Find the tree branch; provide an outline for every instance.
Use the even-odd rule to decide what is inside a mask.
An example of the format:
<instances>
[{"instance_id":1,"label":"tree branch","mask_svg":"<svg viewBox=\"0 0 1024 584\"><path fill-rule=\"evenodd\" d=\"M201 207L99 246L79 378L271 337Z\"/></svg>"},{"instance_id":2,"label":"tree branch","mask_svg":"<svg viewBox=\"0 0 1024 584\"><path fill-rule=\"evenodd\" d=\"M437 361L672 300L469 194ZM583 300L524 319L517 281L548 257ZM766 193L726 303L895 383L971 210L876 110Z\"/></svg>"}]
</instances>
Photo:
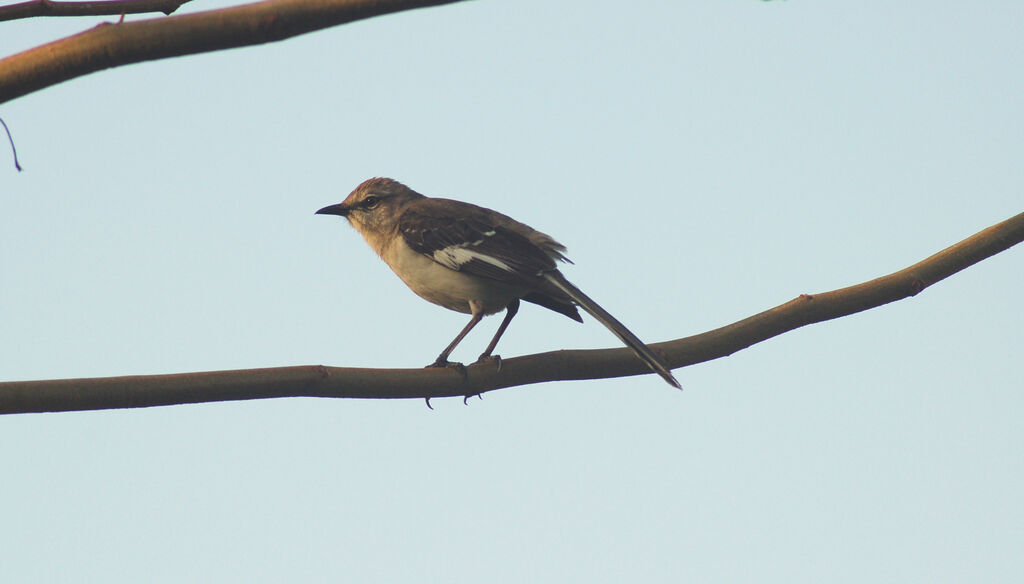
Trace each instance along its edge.
<instances>
[{"instance_id":1,"label":"tree branch","mask_svg":"<svg viewBox=\"0 0 1024 584\"><path fill-rule=\"evenodd\" d=\"M192 0L109 0L74 2L57 2L50 0L28 0L28 1L4 6L0 6L0 22L41 16L64 17L115 15L161 12L169 16L183 4Z\"/></svg>"},{"instance_id":2,"label":"tree branch","mask_svg":"<svg viewBox=\"0 0 1024 584\"><path fill-rule=\"evenodd\" d=\"M87 31L10 56L0 61L0 104L61 82L111 67L146 61L272 42L341 24L404 10L452 3L461 0L267 0L262 2L218 10L116 24L104 23Z\"/></svg>"},{"instance_id":3,"label":"tree branch","mask_svg":"<svg viewBox=\"0 0 1024 584\"><path fill-rule=\"evenodd\" d=\"M503 360L500 373L492 364L469 366L466 379L449 369L373 369L307 366L161 375L0 383L0 413L16 413L124 408L280 397L415 398L473 395L502 388L559 380L608 378L651 373L627 348L616 349L558 351ZM810 324L841 317L916 295L929 286L984 259L1024 241L1024 212L902 270L858 285L816 295L801 295L792 301L724 327L691 337L651 345L665 355L673 369L723 357L785 332Z\"/></svg>"}]
</instances>

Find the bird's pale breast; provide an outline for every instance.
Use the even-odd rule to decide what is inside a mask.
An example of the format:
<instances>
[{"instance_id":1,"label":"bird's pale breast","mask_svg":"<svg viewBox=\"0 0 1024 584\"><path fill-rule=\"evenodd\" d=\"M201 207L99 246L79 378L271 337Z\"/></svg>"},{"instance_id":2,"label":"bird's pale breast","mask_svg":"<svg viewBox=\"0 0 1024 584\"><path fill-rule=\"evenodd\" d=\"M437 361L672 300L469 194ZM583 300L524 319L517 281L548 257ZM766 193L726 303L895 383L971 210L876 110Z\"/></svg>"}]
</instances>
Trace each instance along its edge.
<instances>
[{"instance_id":1,"label":"bird's pale breast","mask_svg":"<svg viewBox=\"0 0 1024 584\"><path fill-rule=\"evenodd\" d=\"M418 295L428 301L451 310L467 314L471 313L469 300L477 300L483 304L485 314L492 314L503 309L514 299L522 296L523 290L496 281L475 276L453 270L424 255L413 251L400 237L394 239L394 243L382 253L382 257L396 274Z\"/></svg>"}]
</instances>

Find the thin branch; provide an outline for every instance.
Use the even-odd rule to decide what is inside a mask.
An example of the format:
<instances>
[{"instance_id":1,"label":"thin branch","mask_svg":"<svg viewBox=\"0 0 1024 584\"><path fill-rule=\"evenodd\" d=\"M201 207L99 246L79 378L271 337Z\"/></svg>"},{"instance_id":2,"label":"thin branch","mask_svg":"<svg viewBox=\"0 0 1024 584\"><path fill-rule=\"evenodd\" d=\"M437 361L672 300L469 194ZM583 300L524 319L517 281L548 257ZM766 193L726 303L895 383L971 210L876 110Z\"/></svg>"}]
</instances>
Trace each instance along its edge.
<instances>
[{"instance_id":1,"label":"thin branch","mask_svg":"<svg viewBox=\"0 0 1024 584\"><path fill-rule=\"evenodd\" d=\"M57 17L72 17L114 15L161 12L168 16L189 0L110 0L75 2L57 2L50 0L29 0L21 3L0 6L0 22L21 19L44 16Z\"/></svg>"},{"instance_id":2,"label":"thin branch","mask_svg":"<svg viewBox=\"0 0 1024 584\"><path fill-rule=\"evenodd\" d=\"M370 17L417 8L447 4L461 0L267 0L258 3L210 11L116 24L105 23L82 33L27 50L0 60L0 104L7 101L86 74L121 65L278 41L306 33Z\"/></svg>"},{"instance_id":3,"label":"thin branch","mask_svg":"<svg viewBox=\"0 0 1024 584\"><path fill-rule=\"evenodd\" d=\"M19 162L15 145L10 131L7 125L4 120L0 117L0 125L2 125L7 135L12 152L13 159L16 170L20 172L23 170Z\"/></svg>"},{"instance_id":4,"label":"thin branch","mask_svg":"<svg viewBox=\"0 0 1024 584\"><path fill-rule=\"evenodd\" d=\"M449 369L373 369L308 366L161 375L0 383L0 413L16 413L124 408L282 397L417 398L473 395L497 389L549 381L607 378L651 373L629 350L619 349L557 351L503 360L500 372L491 364L468 366L466 379ZM775 336L806 325L841 317L916 295L929 286L988 257L1004 251L1024 240L1024 213L1020 213L901 271L857 285L817 295L801 295L792 301L724 327L693 336L651 346L664 354L673 369L723 357Z\"/></svg>"}]
</instances>

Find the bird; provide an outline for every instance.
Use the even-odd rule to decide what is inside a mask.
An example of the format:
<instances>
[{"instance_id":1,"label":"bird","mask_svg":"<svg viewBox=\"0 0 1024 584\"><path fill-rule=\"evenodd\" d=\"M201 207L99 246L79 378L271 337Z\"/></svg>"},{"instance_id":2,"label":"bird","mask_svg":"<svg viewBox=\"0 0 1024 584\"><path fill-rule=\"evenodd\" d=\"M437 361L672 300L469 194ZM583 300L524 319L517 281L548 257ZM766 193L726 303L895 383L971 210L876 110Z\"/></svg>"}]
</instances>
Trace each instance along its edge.
<instances>
[{"instance_id":1,"label":"bird","mask_svg":"<svg viewBox=\"0 0 1024 584\"><path fill-rule=\"evenodd\" d=\"M346 219L377 254L412 291L429 302L471 316L470 321L429 367L463 367L447 359L463 338L485 317L505 310L505 315L496 332L477 362L496 360L500 369L501 360L492 354L499 340L518 311L521 300L544 307L579 322L583 321L577 308L582 309L611 331L653 371L675 388L681 388L667 364L619 321L564 277L556 262L571 262L564 254L566 247L549 236L494 210L461 201L422 195L394 179L378 177L361 182L342 202L322 207L314 214L339 216Z\"/></svg>"}]
</instances>

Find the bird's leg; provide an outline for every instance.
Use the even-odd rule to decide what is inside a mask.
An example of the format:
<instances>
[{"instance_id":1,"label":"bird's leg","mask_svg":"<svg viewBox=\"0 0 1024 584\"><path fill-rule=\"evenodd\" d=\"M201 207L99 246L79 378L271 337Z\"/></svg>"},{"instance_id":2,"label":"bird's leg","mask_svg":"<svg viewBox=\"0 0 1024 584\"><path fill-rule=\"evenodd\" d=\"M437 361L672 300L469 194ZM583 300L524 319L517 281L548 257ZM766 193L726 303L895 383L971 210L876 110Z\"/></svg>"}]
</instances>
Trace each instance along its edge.
<instances>
[{"instance_id":1,"label":"bird's leg","mask_svg":"<svg viewBox=\"0 0 1024 584\"><path fill-rule=\"evenodd\" d=\"M501 371L501 357L492 354L499 340L518 311L521 302L516 298L506 306L506 314L503 320L499 326L494 336L484 351L477 360L477 363L488 361L496 361L497 365L497 370Z\"/></svg>"},{"instance_id":2,"label":"bird's leg","mask_svg":"<svg viewBox=\"0 0 1024 584\"><path fill-rule=\"evenodd\" d=\"M481 363L491 361L496 362L496 371L500 373L502 365L502 361L500 356L491 354L494 350L500 338L503 334L518 311L520 304L518 297L506 306L506 314L494 336L486 348L483 354L481 354L476 363ZM478 393L464 396L464 405L468 405L468 399L475 395L482 400L482 395Z\"/></svg>"},{"instance_id":3,"label":"bird's leg","mask_svg":"<svg viewBox=\"0 0 1024 584\"><path fill-rule=\"evenodd\" d=\"M470 321L455 338L442 352L435 361L426 367L444 367L456 369L464 378L466 377L465 368L461 363L453 363L448 361L448 356L468 333L477 325L484 316L482 303L475 301L470 301L470 307L472 311L472 316Z\"/></svg>"}]
</instances>

